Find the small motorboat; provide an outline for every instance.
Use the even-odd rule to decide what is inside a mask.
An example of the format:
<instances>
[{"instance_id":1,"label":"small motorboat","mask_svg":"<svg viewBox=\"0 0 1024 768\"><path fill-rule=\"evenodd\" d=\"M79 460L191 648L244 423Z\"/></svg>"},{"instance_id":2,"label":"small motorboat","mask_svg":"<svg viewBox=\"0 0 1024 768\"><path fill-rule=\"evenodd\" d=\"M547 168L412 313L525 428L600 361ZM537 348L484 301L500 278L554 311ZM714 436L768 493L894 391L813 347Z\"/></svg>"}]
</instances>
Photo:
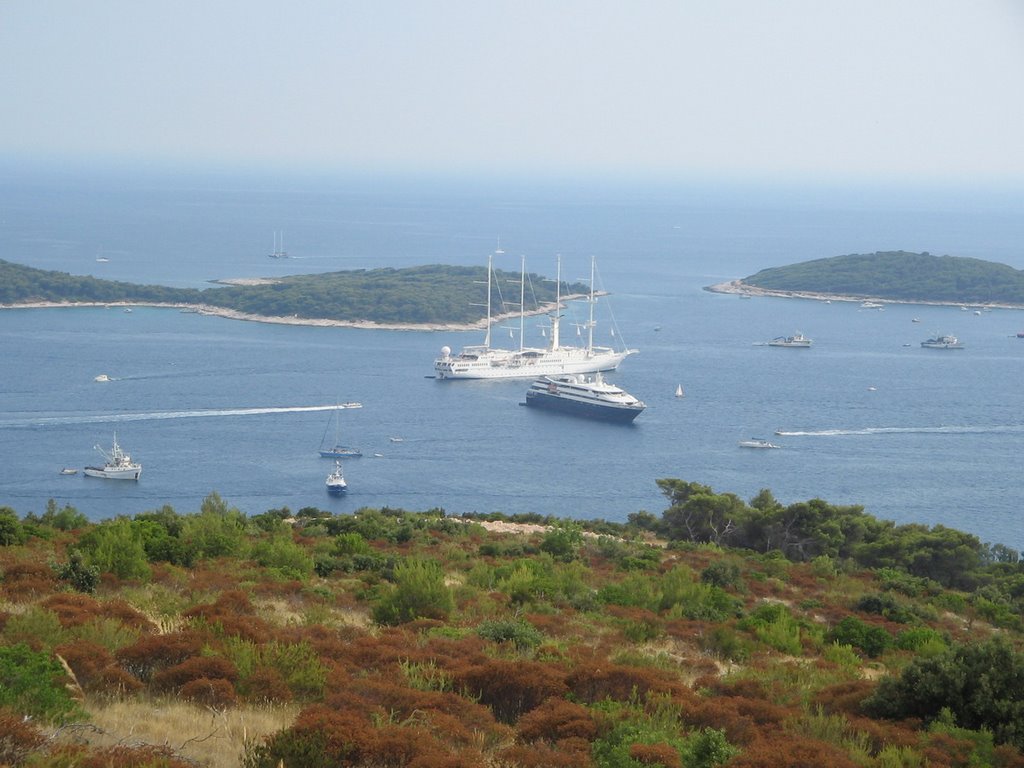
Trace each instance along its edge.
<instances>
[{"instance_id":1,"label":"small motorboat","mask_svg":"<svg viewBox=\"0 0 1024 768\"><path fill-rule=\"evenodd\" d=\"M71 468L65 467L60 470L60 475L76 475L79 471L75 468Z\"/></svg>"},{"instance_id":2,"label":"small motorboat","mask_svg":"<svg viewBox=\"0 0 1024 768\"><path fill-rule=\"evenodd\" d=\"M780 446L764 439L758 438L750 438L752 439L740 441L739 446L744 448L765 449L778 449Z\"/></svg>"}]
</instances>

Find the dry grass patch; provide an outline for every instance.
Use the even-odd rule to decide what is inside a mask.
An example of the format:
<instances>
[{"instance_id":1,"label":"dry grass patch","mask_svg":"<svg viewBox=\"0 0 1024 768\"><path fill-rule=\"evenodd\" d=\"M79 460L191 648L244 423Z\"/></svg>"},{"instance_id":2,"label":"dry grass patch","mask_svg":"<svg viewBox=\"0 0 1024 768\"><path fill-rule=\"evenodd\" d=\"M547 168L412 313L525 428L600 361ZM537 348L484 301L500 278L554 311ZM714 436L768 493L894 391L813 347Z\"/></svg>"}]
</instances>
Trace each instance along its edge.
<instances>
[{"instance_id":1,"label":"dry grass patch","mask_svg":"<svg viewBox=\"0 0 1024 768\"><path fill-rule=\"evenodd\" d=\"M294 705L266 706L245 706L219 711L171 699L113 701L87 700L84 705L91 716L88 726L66 728L58 732L56 743L76 743L96 747L152 745L169 748L179 755L205 768L238 768L247 742L260 740L265 736L291 726L300 708Z\"/></svg>"}]
</instances>

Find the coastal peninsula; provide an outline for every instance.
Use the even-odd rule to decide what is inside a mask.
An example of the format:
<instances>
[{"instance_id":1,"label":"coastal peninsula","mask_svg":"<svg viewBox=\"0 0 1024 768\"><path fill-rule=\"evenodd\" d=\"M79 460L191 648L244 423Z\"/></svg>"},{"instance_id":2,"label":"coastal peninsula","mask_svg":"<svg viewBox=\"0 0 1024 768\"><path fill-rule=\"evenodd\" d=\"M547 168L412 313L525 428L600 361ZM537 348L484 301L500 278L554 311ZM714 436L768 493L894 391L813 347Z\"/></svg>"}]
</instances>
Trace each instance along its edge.
<instances>
[{"instance_id":1,"label":"coastal peninsula","mask_svg":"<svg viewBox=\"0 0 1024 768\"><path fill-rule=\"evenodd\" d=\"M263 278L220 280L217 286L200 290L127 283L41 270L0 260L0 308L82 307L91 306L151 306L172 308L234 319L284 324L368 328L387 330L471 330L485 327L487 319L481 308L487 305L486 268L433 265L396 269L355 270L267 279ZM556 307L557 288L543 276L532 273L525 275L534 306L524 312L529 315L548 313ZM520 275L495 270L491 303L498 308L506 305L497 285L519 282ZM561 300L569 301L584 297L589 287L581 283L561 283ZM519 314L518 310L493 314L494 322Z\"/></svg>"},{"instance_id":2,"label":"coastal peninsula","mask_svg":"<svg viewBox=\"0 0 1024 768\"><path fill-rule=\"evenodd\" d=\"M809 261L782 267L766 269L748 277L706 287L707 291L745 295L845 301L883 301L894 303L983 306L997 308L1024 308L1024 272L1005 265L971 258L932 255L927 252L890 251L867 254L853 254Z\"/></svg>"}]
</instances>

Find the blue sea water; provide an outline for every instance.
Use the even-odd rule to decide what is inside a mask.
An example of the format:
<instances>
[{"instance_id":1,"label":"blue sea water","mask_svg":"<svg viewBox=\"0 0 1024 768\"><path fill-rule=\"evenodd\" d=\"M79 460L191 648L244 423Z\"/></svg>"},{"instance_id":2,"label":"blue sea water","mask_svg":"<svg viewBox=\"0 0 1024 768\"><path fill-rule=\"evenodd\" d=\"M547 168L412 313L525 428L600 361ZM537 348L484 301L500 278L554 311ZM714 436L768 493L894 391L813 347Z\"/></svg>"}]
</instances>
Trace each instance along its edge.
<instances>
[{"instance_id":1,"label":"blue sea water","mask_svg":"<svg viewBox=\"0 0 1024 768\"><path fill-rule=\"evenodd\" d=\"M1023 430L1024 314L1016 310L964 311L957 307L889 305L882 312L853 303L738 297L707 292L705 286L782 264L849 253L902 249L980 258L1024 268L1024 219L1019 198L991 191L640 185L559 185L241 176L57 173L19 169L0 180L0 258L36 267L141 283L207 288L210 280L435 263L483 265L501 241L496 266L515 271L524 253L530 270L552 276L560 253L564 278L584 278L594 255L609 298L599 303L598 342L610 343L608 309L625 343L640 350L609 377L649 405L632 427L598 423L519 407L529 382L442 382L429 378L439 348L480 342L482 333L366 330L250 323L154 308L17 309L0 312L0 503L22 513L43 511L48 499L71 504L95 519L170 506L191 513L212 490L247 513L310 506L341 512L382 505L418 510L531 512L622 521L632 512L664 510L656 478L688 479L748 498L767 487L785 504L818 497L900 523L943 524L1024 549L1019 500ZM332 463L316 454L336 402L359 401L364 407L341 412L342 441L362 447L364 457L344 461L349 494L330 498L323 485ZM113 433L145 467L138 484L59 475L59 468L95 463L94 444L109 447ZM810 350L768 348L758 342L800 331L815 340ZM948 352L921 349L918 342L936 333L955 333L967 348ZM752 436L769 437L783 446L777 452L742 449L736 443ZM268 259L275 231L283 232L288 260ZM529 318L527 331L538 344L541 318Z\"/></svg>"}]
</instances>

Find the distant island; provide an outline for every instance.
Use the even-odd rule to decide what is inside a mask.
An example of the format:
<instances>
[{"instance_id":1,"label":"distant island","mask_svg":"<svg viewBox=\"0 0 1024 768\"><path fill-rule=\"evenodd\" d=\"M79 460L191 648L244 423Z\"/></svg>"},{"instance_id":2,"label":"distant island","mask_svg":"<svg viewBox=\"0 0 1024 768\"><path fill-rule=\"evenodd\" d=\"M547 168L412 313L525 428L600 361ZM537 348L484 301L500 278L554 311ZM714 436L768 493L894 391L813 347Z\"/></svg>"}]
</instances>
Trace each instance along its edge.
<instances>
[{"instance_id":1,"label":"distant island","mask_svg":"<svg viewBox=\"0 0 1024 768\"><path fill-rule=\"evenodd\" d=\"M136 284L38 269L0 260L0 308L105 305L145 305L174 307L239 319L282 323L387 328L464 329L478 327L486 321L487 268L432 265L395 269L355 270L267 279L221 280L221 285L201 290ZM496 318L506 313L511 301L518 304L520 274L494 270L492 300ZM526 277L528 302L535 308L527 312L534 315L552 309L557 298L554 282L531 272ZM589 288L583 283L562 283L562 298L568 300L587 294ZM515 282L514 295L499 295L498 286Z\"/></svg>"},{"instance_id":2,"label":"distant island","mask_svg":"<svg viewBox=\"0 0 1024 768\"><path fill-rule=\"evenodd\" d=\"M856 301L869 299L905 303L996 306L1024 309L1024 272L1006 265L972 258L932 255L927 252L888 251L868 254L854 254L813 260L787 266L766 269L743 279L706 287L715 292L807 298L825 298Z\"/></svg>"}]
</instances>

